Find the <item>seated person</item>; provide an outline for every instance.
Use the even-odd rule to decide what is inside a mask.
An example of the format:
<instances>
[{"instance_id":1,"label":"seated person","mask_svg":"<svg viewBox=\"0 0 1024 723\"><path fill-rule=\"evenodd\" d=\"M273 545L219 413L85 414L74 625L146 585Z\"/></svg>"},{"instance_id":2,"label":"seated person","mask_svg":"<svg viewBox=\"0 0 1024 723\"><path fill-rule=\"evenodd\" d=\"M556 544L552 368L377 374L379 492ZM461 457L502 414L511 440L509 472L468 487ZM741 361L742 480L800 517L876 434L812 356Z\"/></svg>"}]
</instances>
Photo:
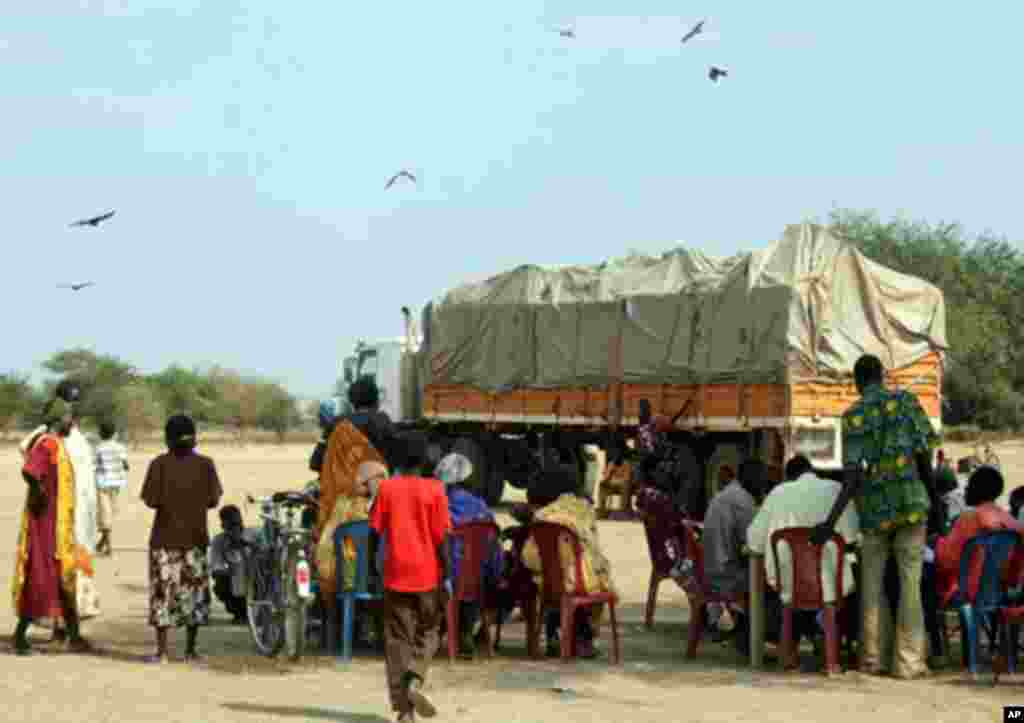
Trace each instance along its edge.
<instances>
[{"instance_id":1,"label":"seated person","mask_svg":"<svg viewBox=\"0 0 1024 723\"><path fill-rule=\"evenodd\" d=\"M750 587L748 562L744 554L748 528L754 519L756 506L768 484L766 467L761 461L749 460L740 464L739 479L731 482L711 500L705 517L703 536L705 577L713 593L734 597L734 602L730 605L736 620L735 630L737 648L742 655L749 655L749 622L745 606ZM766 639L777 641L781 625L781 601L777 593L769 589L764 592Z\"/></svg>"},{"instance_id":2,"label":"seated person","mask_svg":"<svg viewBox=\"0 0 1024 723\"><path fill-rule=\"evenodd\" d=\"M792 558L788 545L780 541L778 548L778 565L782 580L776 579L776 563L770 537L778 530L793 527L813 528L828 516L841 490L839 483L817 477L807 457L798 454L786 464L785 476L788 481L775 487L769 494L747 530L747 546L752 551L765 556L766 581L780 596L783 605L792 599L791 583L793 579ZM857 619L860 607L855 597L854 553L848 550L843 563L843 606L840 617L844 635L851 640L857 639ZM836 552L834 545L828 544L823 555L822 564L823 597L826 603L835 602ZM849 504L837 522L835 529L849 545L855 543L859 534L859 521L855 507ZM817 638L814 611L802 611L796 615L794 636L797 646L802 635ZM796 660L783 661L786 667L794 667Z\"/></svg>"},{"instance_id":3,"label":"seated person","mask_svg":"<svg viewBox=\"0 0 1024 723\"><path fill-rule=\"evenodd\" d=\"M354 487L354 496L338 496L332 515L324 527L316 549L316 562L320 577L334 579L340 591L352 591L357 571L357 549L352 540L347 540L342 553L344 568L336 571L336 554L334 540L336 530L345 524L369 519L370 499L375 496L380 484L388 475L388 469L380 462L368 461L361 464L357 470ZM357 616L356 636L360 643L366 643L369 638L366 616ZM370 568L371 588L379 577L379 564L372 564ZM380 547L377 554L382 558L386 551Z\"/></svg>"},{"instance_id":4,"label":"seated person","mask_svg":"<svg viewBox=\"0 0 1024 723\"><path fill-rule=\"evenodd\" d=\"M539 506L532 515L533 521L557 523L569 528L577 535L583 549L583 586L589 592L614 592L610 564L600 548L595 514L592 506L583 496L583 488L572 466L564 465L552 469L541 490L531 490L531 503ZM580 657L594 658L598 653L593 644L593 639L603 611L603 605L590 608L580 608L576 614L575 627L577 650ZM547 654L552 657L560 654L559 636L560 622L560 610L548 610L545 619ZM522 562L533 573L535 584L543 586L542 568L538 547L530 538L523 547ZM564 546L561 551L564 578L567 586L575 590L575 553Z\"/></svg>"},{"instance_id":5,"label":"seated person","mask_svg":"<svg viewBox=\"0 0 1024 723\"><path fill-rule=\"evenodd\" d=\"M449 516L453 527L479 521L495 522L495 518L485 501L466 485L473 472L473 464L463 454L453 453L442 458L434 471L434 476L445 485L449 509ZM462 656L471 658L476 653L473 631L481 615L480 603L462 602L460 613L459 649ZM483 577L485 590L494 590L502 573L502 550L499 542L495 539L495 548L492 554L484 563ZM450 553L451 577L453 585L457 585L463 554L462 540L453 540ZM489 632L481 627L480 634L485 635Z\"/></svg>"},{"instance_id":6,"label":"seated person","mask_svg":"<svg viewBox=\"0 0 1024 723\"><path fill-rule=\"evenodd\" d=\"M241 512L236 505L226 505L219 510L222 532L214 537L209 548L210 568L213 581L214 594L232 616L234 624L247 624L247 609L244 585L244 562L245 558L244 541L254 545L259 539L259 530L254 528L245 529Z\"/></svg>"},{"instance_id":7,"label":"seated person","mask_svg":"<svg viewBox=\"0 0 1024 723\"><path fill-rule=\"evenodd\" d=\"M961 514L949 535L936 539L935 550L938 596L941 606L949 606L959 593L959 579L962 554L966 543L978 535L997 530L1011 530L1024 536L1024 524L1013 517L995 501L1003 494L1004 482L1001 473L992 466L981 466L973 472L968 482L965 498L967 505L973 508ZM1020 579L1020 572L1024 558L1015 550L1008 561L1008 567L1004 571L1004 579L1015 581ZM976 555L971 564L968 596L973 597L980 581L983 563L980 555Z\"/></svg>"},{"instance_id":8,"label":"seated person","mask_svg":"<svg viewBox=\"0 0 1024 723\"><path fill-rule=\"evenodd\" d=\"M608 496L617 495L620 500L620 511L627 514L632 513L633 475L633 464L626 459L627 451L623 449L614 449L612 453L604 475L599 484L597 496L597 514L600 519L608 516Z\"/></svg>"},{"instance_id":9,"label":"seated person","mask_svg":"<svg viewBox=\"0 0 1024 723\"><path fill-rule=\"evenodd\" d=\"M1021 519L1024 514L1024 486L1014 489L1009 498L1010 512L1013 517L1021 521L1024 521Z\"/></svg>"}]
</instances>

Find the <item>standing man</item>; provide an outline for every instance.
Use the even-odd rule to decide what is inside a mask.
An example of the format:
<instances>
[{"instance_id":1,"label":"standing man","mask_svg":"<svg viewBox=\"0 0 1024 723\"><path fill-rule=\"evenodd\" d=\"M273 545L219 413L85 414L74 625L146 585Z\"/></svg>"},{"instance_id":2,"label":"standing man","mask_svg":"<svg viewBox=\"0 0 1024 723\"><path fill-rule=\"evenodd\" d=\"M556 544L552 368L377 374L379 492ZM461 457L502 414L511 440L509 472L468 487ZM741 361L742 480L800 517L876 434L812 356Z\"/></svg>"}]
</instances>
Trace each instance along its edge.
<instances>
[{"instance_id":1,"label":"standing man","mask_svg":"<svg viewBox=\"0 0 1024 723\"><path fill-rule=\"evenodd\" d=\"M884 371L881 361L873 355L863 355L854 366L854 379L861 397L844 414L842 422L845 484L826 521L816 527L811 541L823 545L852 497L856 497L862 536L862 671L877 675L889 669L896 678L910 679L927 675L925 660L925 630L920 588L925 544L930 513L943 514L933 487L931 456L939 440L916 396L907 390L887 390L884 385ZM890 553L895 559L899 574L901 592L893 661L881 661L882 643L880 625L884 572Z\"/></svg>"},{"instance_id":2,"label":"standing man","mask_svg":"<svg viewBox=\"0 0 1024 723\"><path fill-rule=\"evenodd\" d=\"M98 502L98 526L100 538L97 544L97 555L110 556L112 552L112 529L118 508L118 496L127 484L127 474L129 470L128 454L125 446L115 438L116 428L111 421L103 421L99 429L101 441L96 449L95 462L95 474Z\"/></svg>"},{"instance_id":3,"label":"standing man","mask_svg":"<svg viewBox=\"0 0 1024 723\"><path fill-rule=\"evenodd\" d=\"M439 644L439 627L445 608L445 593L451 595L447 538L451 527L447 497L440 481L422 477L420 472L428 459L427 441L422 435L409 433L392 445L397 475L381 483L370 517L370 523L375 535L371 544L371 559L376 559L377 536L381 537L387 549L384 572L385 657L391 705L400 723L414 722L415 716L432 717L438 712L423 690L430 661Z\"/></svg>"},{"instance_id":4,"label":"standing man","mask_svg":"<svg viewBox=\"0 0 1024 723\"><path fill-rule=\"evenodd\" d=\"M70 460L64 442L72 427L72 406L58 397L51 401L45 410L46 430L36 435L29 441L22 475L29 488L22 519L15 561L12 596L18 621L14 636L14 648L17 655L27 655L32 651L26 633L33 621L44 618L65 618L71 649L78 652L88 650L88 643L81 637L76 606L77 566L75 556L75 482Z\"/></svg>"}]
</instances>

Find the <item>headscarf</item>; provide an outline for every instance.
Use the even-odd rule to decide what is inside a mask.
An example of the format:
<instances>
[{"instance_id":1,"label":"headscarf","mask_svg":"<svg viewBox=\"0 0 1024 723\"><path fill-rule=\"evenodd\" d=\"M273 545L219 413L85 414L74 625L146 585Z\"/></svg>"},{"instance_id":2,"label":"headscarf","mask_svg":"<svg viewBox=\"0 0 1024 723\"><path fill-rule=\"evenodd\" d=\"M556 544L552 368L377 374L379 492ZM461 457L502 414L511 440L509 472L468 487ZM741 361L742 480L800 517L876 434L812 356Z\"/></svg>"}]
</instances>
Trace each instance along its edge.
<instances>
[{"instance_id":1,"label":"headscarf","mask_svg":"<svg viewBox=\"0 0 1024 723\"><path fill-rule=\"evenodd\" d=\"M174 415L168 419L165 428L165 440L169 448L174 449L190 449L194 447L196 442L196 428L192 419L186 415Z\"/></svg>"},{"instance_id":2,"label":"headscarf","mask_svg":"<svg viewBox=\"0 0 1024 723\"><path fill-rule=\"evenodd\" d=\"M441 459L434 471L434 476L443 482L446 486L460 484L466 481L472 476L473 470L473 466L469 459L463 455L458 453L450 453Z\"/></svg>"},{"instance_id":3,"label":"headscarf","mask_svg":"<svg viewBox=\"0 0 1024 723\"><path fill-rule=\"evenodd\" d=\"M331 427L340 415L341 412L338 400L334 398L331 398L320 402L318 411L319 423L321 427L325 429Z\"/></svg>"}]
</instances>

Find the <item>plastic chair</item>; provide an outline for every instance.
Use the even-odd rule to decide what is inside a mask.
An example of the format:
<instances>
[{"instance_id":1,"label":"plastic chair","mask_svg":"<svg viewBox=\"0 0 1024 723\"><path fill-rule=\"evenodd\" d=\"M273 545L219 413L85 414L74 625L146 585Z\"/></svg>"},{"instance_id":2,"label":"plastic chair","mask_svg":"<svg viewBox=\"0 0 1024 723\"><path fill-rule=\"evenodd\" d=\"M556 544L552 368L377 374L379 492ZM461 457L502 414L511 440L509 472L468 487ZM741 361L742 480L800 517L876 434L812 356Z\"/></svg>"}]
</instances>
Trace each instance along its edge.
<instances>
[{"instance_id":1,"label":"plastic chair","mask_svg":"<svg viewBox=\"0 0 1024 723\"><path fill-rule=\"evenodd\" d=\"M337 600L343 611L342 652L341 658L345 663L352 660L355 608L356 601L379 601L383 599L383 593L371 592L369 588L370 572L369 537L371 533L369 522L364 520L347 523L338 527L334 536L336 567L338 582ZM346 591L348 581L344 579L345 568L344 545L346 539L352 540L357 549L355 577L351 589Z\"/></svg>"},{"instance_id":2,"label":"plastic chair","mask_svg":"<svg viewBox=\"0 0 1024 723\"><path fill-rule=\"evenodd\" d=\"M1020 539L1014 531L1002 530L976 536L966 543L961 557L958 594L945 609L955 607L959 612L963 653L968 669L972 676L977 676L977 668L979 637L978 630L979 625L987 632L991 641L995 642L1001 616L1000 612L1006 599L1006 592L1003 585L1001 571ZM982 554L982 569L977 591L972 599L969 585L975 552ZM944 643L948 647L948 635Z\"/></svg>"},{"instance_id":3,"label":"plastic chair","mask_svg":"<svg viewBox=\"0 0 1024 723\"><path fill-rule=\"evenodd\" d=\"M609 592L587 593L584 587L583 568L583 549L578 537L572 530L562 525L546 522L533 522L529 528L529 534L537 546L542 567L543 583L541 594L541 611L547 606L558 606L561 613L561 658L565 662L576 655L575 616L577 609L602 604L608 604L613 641L610 663L615 664L621 662L621 652L616 613L617 595ZM566 580L563 570L560 544L561 540L568 540L575 552L575 591L566 593ZM539 654L538 638L540 634L539 615L531 615L528 621L530 654L535 657Z\"/></svg>"},{"instance_id":4,"label":"plastic chair","mask_svg":"<svg viewBox=\"0 0 1024 723\"><path fill-rule=\"evenodd\" d=\"M691 659L695 658L706 627L706 606L710 603L718 603L724 605L737 602L747 609L750 603L746 594L741 596L717 593L712 591L705 575L703 546L698 536L703 527L702 523L691 520L684 520L683 527L687 558L693 563L692 573L697 582L696 586L686 590L691 616L688 625L688 637L686 657Z\"/></svg>"},{"instance_id":5,"label":"plastic chair","mask_svg":"<svg viewBox=\"0 0 1024 723\"><path fill-rule=\"evenodd\" d=\"M781 643L783 660L786 668L794 668L798 653L794 641L793 617L796 610L824 611L825 645L825 675L840 673L840 636L837 613L843 599L846 541L835 531L829 540L836 546L837 562L833 603L825 604L823 583L821 571L825 547L812 544L810 540L812 529L807 527L792 527L777 530L772 533L770 540L774 562L775 577L780 590L783 586L779 558L779 542L785 542L789 547L792 564L792 579L787 587L791 592L790 602L785 605L783 611L783 626Z\"/></svg>"},{"instance_id":6,"label":"plastic chair","mask_svg":"<svg viewBox=\"0 0 1024 723\"><path fill-rule=\"evenodd\" d=\"M484 587L484 567L487 560L493 555L500 531L495 522L485 521L477 521L463 524L455 527L449 535L449 544L452 548L458 540L462 542L462 555L458 577L455 583L453 593L447 604L447 629L449 662L455 662L459 639L461 602L477 602L481 607L481 621L488 645L485 652L489 657L492 653L489 631L491 623L488 605L491 601Z\"/></svg>"},{"instance_id":7,"label":"plastic chair","mask_svg":"<svg viewBox=\"0 0 1024 723\"><path fill-rule=\"evenodd\" d=\"M503 530L501 534L502 539L511 542L510 547L505 550L505 565L503 580L495 594L497 607L504 609L518 607L522 609L527 621L527 629L532 630L532 617L535 611L535 603L539 593L531 572L522 563L522 552L529 535L529 527L524 525ZM503 622L501 612L497 617L493 649L497 650L500 646Z\"/></svg>"},{"instance_id":8,"label":"plastic chair","mask_svg":"<svg viewBox=\"0 0 1024 723\"><path fill-rule=\"evenodd\" d=\"M649 583L644 622L648 629L653 628L659 587L664 580L669 578L673 563L665 552L666 544L673 536L682 535L684 517L677 512L667 513L644 510L642 519L652 567Z\"/></svg>"}]
</instances>

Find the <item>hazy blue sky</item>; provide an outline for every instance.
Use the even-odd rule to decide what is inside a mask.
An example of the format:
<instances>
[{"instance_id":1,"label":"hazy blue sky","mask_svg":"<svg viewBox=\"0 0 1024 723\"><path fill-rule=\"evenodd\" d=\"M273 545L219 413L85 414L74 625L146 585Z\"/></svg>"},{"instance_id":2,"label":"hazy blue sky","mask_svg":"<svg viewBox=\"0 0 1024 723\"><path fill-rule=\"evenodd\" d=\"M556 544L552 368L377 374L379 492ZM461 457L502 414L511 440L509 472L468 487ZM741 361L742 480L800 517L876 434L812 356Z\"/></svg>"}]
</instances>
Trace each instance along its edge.
<instances>
[{"instance_id":1,"label":"hazy blue sky","mask_svg":"<svg viewBox=\"0 0 1024 723\"><path fill-rule=\"evenodd\" d=\"M1024 238L1019 196L1024 156L1021 127L1019 28L1024 24L1024 6L1006 1L970 3L667 1L298 3L221 0L35 0L0 10L0 78L6 282L0 291L10 319L1 368L30 370L57 348L84 344L155 370L175 360L190 365L216 362L281 379L299 394L316 396L333 385L340 357L358 338L401 334L400 306L421 304L447 288L523 263L593 262L634 249L658 253L678 243L720 254L761 246L804 217L827 214L833 205L870 208ZM119 215L96 231L67 229L70 220L112 209ZM421 175L420 186L382 190L387 177L405 165ZM693 22L707 16L706 34L681 47L678 39ZM95 279L100 285L76 295L52 287L77 279ZM710 63L728 67L732 75L716 87L705 78ZM573 24L579 39L563 40L555 30Z\"/></svg>"}]
</instances>

